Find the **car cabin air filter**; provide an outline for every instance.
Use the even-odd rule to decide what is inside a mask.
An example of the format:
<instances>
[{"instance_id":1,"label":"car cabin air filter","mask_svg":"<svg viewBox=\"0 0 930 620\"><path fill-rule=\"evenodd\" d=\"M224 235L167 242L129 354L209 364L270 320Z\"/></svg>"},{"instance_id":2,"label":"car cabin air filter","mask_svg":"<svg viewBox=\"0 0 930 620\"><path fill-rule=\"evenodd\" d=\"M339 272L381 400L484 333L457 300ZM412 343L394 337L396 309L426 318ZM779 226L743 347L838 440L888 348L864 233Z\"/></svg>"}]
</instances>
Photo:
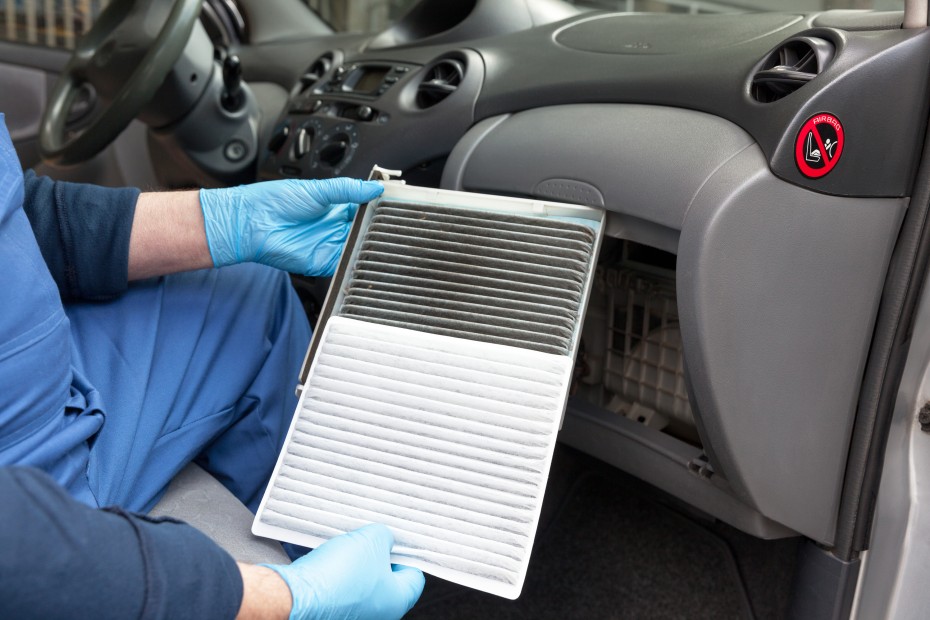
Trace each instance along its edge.
<instances>
[{"instance_id":1,"label":"car cabin air filter","mask_svg":"<svg viewBox=\"0 0 930 620\"><path fill-rule=\"evenodd\" d=\"M387 525L396 537L391 562L413 566L451 581L510 598L519 596L526 574L555 443L571 380L581 323L603 225L603 211L585 207L386 184L385 194L359 211L301 374L300 398L291 429L253 525L253 533L312 547L334 536L376 521Z\"/></svg>"}]
</instances>

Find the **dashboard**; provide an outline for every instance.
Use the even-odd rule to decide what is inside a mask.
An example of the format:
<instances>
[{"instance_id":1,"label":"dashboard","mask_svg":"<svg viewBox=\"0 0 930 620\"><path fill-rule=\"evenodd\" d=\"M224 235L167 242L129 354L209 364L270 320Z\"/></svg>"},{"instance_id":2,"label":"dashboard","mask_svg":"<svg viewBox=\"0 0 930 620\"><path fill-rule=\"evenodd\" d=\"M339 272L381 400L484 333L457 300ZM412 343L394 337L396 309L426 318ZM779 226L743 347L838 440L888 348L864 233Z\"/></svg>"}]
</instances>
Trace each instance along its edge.
<instances>
[{"instance_id":1,"label":"dashboard","mask_svg":"<svg viewBox=\"0 0 930 620\"><path fill-rule=\"evenodd\" d=\"M696 15L581 12L559 2L475 2L445 15L441 2L425 2L389 30L372 36L337 35L243 50L243 63L274 55L297 79L259 154L259 178L367 177L373 165L400 170L411 184L578 203L607 209L609 235L673 254L685 372L705 467L684 447L635 430L613 429L594 411L565 419L567 440L758 536L773 537L798 532L827 545L837 541L848 462L864 458L854 452L859 395L889 264L905 216L927 127L930 31L901 29L902 13L854 11Z\"/></svg>"},{"instance_id":2,"label":"dashboard","mask_svg":"<svg viewBox=\"0 0 930 620\"><path fill-rule=\"evenodd\" d=\"M902 196L909 187L913 167L906 164L919 149L925 117L921 107L923 82L912 78L916 67L925 60L924 32L899 29L900 13L838 11L809 15L765 13L688 16L665 14L587 13L500 35L436 43L436 34L386 49L372 44L387 36L349 38L330 50L324 40L310 43L302 71L259 164L262 177L297 176L366 175L374 163L409 171L426 168L448 155L467 129L484 119L534 108L577 103L642 103L701 111L729 120L748 133L761 146L776 175L796 184L839 195ZM793 124L823 108L855 121L855 132L867 134L871 149L851 149L842 169L814 184L799 173L793 159ZM753 91L753 78L788 43L827 48L802 92L776 101L760 101ZM871 152L902 157L877 169ZM406 32L418 30L398 23L395 28Z\"/></svg>"}]
</instances>

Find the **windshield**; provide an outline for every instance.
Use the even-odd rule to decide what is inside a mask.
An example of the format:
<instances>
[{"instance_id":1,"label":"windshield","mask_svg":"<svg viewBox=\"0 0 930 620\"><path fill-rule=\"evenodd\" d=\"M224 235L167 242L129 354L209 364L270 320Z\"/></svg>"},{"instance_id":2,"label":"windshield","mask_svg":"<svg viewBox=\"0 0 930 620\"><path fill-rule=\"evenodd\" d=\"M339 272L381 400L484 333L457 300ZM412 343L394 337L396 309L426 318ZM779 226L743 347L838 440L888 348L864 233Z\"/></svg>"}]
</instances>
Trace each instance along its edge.
<instances>
[{"instance_id":1,"label":"windshield","mask_svg":"<svg viewBox=\"0 0 930 620\"><path fill-rule=\"evenodd\" d=\"M593 0L566 0L582 9L636 12L656 12L686 14L703 14L763 11L811 12L838 9L904 10L904 0ZM419 0L368 0L364 3L341 0L306 0L311 7L337 31L379 32Z\"/></svg>"}]
</instances>

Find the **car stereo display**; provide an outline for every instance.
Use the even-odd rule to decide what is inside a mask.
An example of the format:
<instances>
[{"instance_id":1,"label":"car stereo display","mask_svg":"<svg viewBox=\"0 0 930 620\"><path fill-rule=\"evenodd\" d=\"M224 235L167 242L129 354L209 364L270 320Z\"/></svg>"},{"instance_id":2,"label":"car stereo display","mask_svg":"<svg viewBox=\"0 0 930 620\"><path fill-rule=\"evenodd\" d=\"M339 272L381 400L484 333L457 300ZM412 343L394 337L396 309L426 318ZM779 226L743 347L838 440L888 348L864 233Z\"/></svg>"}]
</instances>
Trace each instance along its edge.
<instances>
[{"instance_id":1,"label":"car stereo display","mask_svg":"<svg viewBox=\"0 0 930 620\"><path fill-rule=\"evenodd\" d=\"M359 67L346 79L343 86L344 91L362 94L371 94L377 91L391 68L389 67Z\"/></svg>"}]
</instances>

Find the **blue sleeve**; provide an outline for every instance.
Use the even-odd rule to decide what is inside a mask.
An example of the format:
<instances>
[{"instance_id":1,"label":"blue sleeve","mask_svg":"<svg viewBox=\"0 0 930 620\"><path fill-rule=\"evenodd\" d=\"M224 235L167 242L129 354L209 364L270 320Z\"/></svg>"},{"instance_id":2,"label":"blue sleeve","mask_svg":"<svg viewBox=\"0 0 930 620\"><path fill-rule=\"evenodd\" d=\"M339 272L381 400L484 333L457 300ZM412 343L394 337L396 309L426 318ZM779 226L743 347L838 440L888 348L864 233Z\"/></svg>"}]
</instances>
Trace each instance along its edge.
<instances>
[{"instance_id":1,"label":"blue sleeve","mask_svg":"<svg viewBox=\"0 0 930 620\"><path fill-rule=\"evenodd\" d=\"M173 520L151 519L112 509L96 510L72 500L50 477L36 469L9 467L0 470L0 618L144 619L232 619L237 614L242 598L242 579L233 559L195 528Z\"/></svg>"},{"instance_id":2,"label":"blue sleeve","mask_svg":"<svg viewBox=\"0 0 930 620\"><path fill-rule=\"evenodd\" d=\"M63 182L36 176L32 170L25 173L24 200L23 207L31 224L45 261L64 299L100 300L114 297L127 290L129 241L136 202L141 191L134 188L106 188L93 185Z\"/></svg>"}]
</instances>

